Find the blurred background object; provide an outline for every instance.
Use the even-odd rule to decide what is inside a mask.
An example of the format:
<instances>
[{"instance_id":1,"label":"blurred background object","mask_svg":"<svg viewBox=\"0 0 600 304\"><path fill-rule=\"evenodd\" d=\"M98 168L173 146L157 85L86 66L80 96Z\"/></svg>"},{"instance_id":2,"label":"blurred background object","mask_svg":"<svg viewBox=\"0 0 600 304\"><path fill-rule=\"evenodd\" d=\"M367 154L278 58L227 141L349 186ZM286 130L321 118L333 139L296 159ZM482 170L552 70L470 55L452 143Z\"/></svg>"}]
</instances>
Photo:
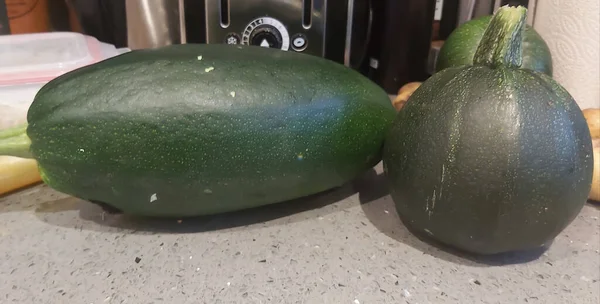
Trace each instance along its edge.
<instances>
[{"instance_id":1,"label":"blurred background object","mask_svg":"<svg viewBox=\"0 0 600 304\"><path fill-rule=\"evenodd\" d=\"M400 111L412 95L418 88L422 83L423 82L410 82L401 87L398 92L396 97L395 98L392 102L392 104L396 110L396 111Z\"/></svg>"},{"instance_id":2,"label":"blurred background object","mask_svg":"<svg viewBox=\"0 0 600 304\"><path fill-rule=\"evenodd\" d=\"M600 0L578 0L576 4L570 1L545 1L538 0L536 6L533 27L546 41L553 57L554 78L565 87L574 98L582 109L600 107L600 37L599 33L600 23Z\"/></svg>"},{"instance_id":3,"label":"blurred background object","mask_svg":"<svg viewBox=\"0 0 600 304\"><path fill-rule=\"evenodd\" d=\"M128 47L131 49L152 48L174 44L180 44L185 43L185 20L183 12L183 0L125 0L126 21L128 41Z\"/></svg>"},{"instance_id":4,"label":"blurred background object","mask_svg":"<svg viewBox=\"0 0 600 304\"><path fill-rule=\"evenodd\" d=\"M10 34L10 26L7 12L5 3L3 2L6 0L0 0L0 35L5 35Z\"/></svg>"},{"instance_id":5,"label":"blurred background object","mask_svg":"<svg viewBox=\"0 0 600 304\"><path fill-rule=\"evenodd\" d=\"M10 31L12 34L45 32L50 30L50 24L48 10L48 0L4 0L5 6L9 21Z\"/></svg>"},{"instance_id":6,"label":"blurred background object","mask_svg":"<svg viewBox=\"0 0 600 304\"><path fill-rule=\"evenodd\" d=\"M112 44L119 48L128 46L127 35L127 23L125 5L125 0L110 1L96 0L53 0L56 1L65 1L70 9L72 19L76 20L79 25L82 32L86 34L94 37L103 42Z\"/></svg>"}]
</instances>

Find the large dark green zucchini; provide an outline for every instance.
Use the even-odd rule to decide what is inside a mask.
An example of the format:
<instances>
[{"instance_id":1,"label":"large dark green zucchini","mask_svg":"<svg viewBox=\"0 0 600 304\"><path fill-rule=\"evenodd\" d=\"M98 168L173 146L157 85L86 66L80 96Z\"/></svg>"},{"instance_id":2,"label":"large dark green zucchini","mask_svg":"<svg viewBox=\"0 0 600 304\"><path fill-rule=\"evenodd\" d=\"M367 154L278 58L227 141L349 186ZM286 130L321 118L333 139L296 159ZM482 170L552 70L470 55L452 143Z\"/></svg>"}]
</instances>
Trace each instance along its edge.
<instances>
[{"instance_id":1,"label":"large dark green zucchini","mask_svg":"<svg viewBox=\"0 0 600 304\"><path fill-rule=\"evenodd\" d=\"M550 77L542 73L522 68L522 29L527 9L502 7L493 18L476 53L474 65L443 69L425 81L413 94L396 118L385 143L383 158L385 172L397 210L404 223L414 231L456 248L479 254L490 254L531 249L547 244L575 219L585 202L590 189L593 166L592 148L589 130L581 110L568 92Z\"/></svg>"},{"instance_id":2,"label":"large dark green zucchini","mask_svg":"<svg viewBox=\"0 0 600 304\"><path fill-rule=\"evenodd\" d=\"M384 138L395 112L386 93L375 84L357 72L334 62L313 56L249 46L209 45L189 45L134 51L66 74L50 82L40 90L29 110L26 134L13 131L0 142L0 153L35 158L38 162L43 181L54 189L83 199L103 203L126 213L146 216L179 217L219 213L275 203L313 194L342 185L379 162Z\"/></svg>"}]
</instances>

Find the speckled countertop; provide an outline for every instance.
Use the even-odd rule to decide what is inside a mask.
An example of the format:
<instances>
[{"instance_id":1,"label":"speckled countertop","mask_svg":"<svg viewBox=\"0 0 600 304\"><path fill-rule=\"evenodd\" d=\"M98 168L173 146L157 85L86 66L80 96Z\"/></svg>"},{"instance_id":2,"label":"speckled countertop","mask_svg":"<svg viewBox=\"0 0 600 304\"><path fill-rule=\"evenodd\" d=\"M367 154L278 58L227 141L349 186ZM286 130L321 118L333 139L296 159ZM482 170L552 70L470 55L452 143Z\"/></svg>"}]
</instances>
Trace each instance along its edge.
<instances>
[{"instance_id":1,"label":"speckled countertop","mask_svg":"<svg viewBox=\"0 0 600 304\"><path fill-rule=\"evenodd\" d=\"M0 198L0 273L4 283L0 284L0 303L67 303L71 304L138 303L306 303L310 304L337 303L359 304L382 303L465 303L559 303L600 304L600 209L588 203L578 217L545 252L480 259L470 258L418 239L407 231L397 217L391 200L384 190L382 176L371 170L366 176L342 188L315 197L232 214L182 221L143 221L115 215L105 215L94 205L67 196L40 185Z\"/></svg>"}]
</instances>

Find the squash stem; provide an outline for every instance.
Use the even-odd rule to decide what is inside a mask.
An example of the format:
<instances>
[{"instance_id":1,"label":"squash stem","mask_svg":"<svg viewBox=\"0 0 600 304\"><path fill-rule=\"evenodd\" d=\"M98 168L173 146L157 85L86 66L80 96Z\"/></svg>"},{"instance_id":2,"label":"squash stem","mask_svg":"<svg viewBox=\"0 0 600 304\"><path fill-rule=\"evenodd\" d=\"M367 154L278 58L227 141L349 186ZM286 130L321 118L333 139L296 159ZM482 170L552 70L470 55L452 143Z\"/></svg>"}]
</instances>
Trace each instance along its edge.
<instances>
[{"instance_id":1,"label":"squash stem","mask_svg":"<svg viewBox=\"0 0 600 304\"><path fill-rule=\"evenodd\" d=\"M488 66L494 68L500 67L519 68L522 64L522 56L523 32L525 28L525 23L527 15L527 9L521 6L513 7L507 5L500 8L493 16L479 44L474 57L474 64Z\"/></svg>"},{"instance_id":2,"label":"squash stem","mask_svg":"<svg viewBox=\"0 0 600 304\"><path fill-rule=\"evenodd\" d=\"M33 158L33 156L30 152L29 147L30 149L31 142L26 132L27 128L27 125L24 125L0 131L0 155L9 156L13 156L23 158Z\"/></svg>"}]
</instances>

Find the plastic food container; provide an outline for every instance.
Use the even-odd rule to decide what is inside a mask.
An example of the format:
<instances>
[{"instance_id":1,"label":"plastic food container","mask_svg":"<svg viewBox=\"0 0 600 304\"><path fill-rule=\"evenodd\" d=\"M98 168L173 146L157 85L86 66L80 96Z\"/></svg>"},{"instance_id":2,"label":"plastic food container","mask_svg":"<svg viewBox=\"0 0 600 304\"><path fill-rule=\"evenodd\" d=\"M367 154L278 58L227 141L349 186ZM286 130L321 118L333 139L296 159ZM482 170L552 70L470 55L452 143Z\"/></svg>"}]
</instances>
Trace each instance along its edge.
<instances>
[{"instance_id":1,"label":"plastic food container","mask_svg":"<svg viewBox=\"0 0 600 304\"><path fill-rule=\"evenodd\" d=\"M95 38L77 33L67 32L42 33L0 36L0 129L4 129L25 123L27 111L39 89L49 81L69 71L112 57L130 50L126 49L116 49L113 45L102 43ZM0 186L0 195L5 193L36 182L40 180L35 161L4 156L0 156Z\"/></svg>"},{"instance_id":2,"label":"plastic food container","mask_svg":"<svg viewBox=\"0 0 600 304\"><path fill-rule=\"evenodd\" d=\"M77 33L62 32L54 33L10 35L0 37L0 85L6 85L47 81L73 69L96 62L103 59L101 44L94 38Z\"/></svg>"},{"instance_id":3,"label":"plastic food container","mask_svg":"<svg viewBox=\"0 0 600 304\"><path fill-rule=\"evenodd\" d=\"M117 55L124 51L116 49L113 45L102 43L95 38L77 33L67 32L55 32L51 33L43 33L0 36L0 130L24 122L26 111L39 89L50 80L70 71Z\"/></svg>"}]
</instances>

